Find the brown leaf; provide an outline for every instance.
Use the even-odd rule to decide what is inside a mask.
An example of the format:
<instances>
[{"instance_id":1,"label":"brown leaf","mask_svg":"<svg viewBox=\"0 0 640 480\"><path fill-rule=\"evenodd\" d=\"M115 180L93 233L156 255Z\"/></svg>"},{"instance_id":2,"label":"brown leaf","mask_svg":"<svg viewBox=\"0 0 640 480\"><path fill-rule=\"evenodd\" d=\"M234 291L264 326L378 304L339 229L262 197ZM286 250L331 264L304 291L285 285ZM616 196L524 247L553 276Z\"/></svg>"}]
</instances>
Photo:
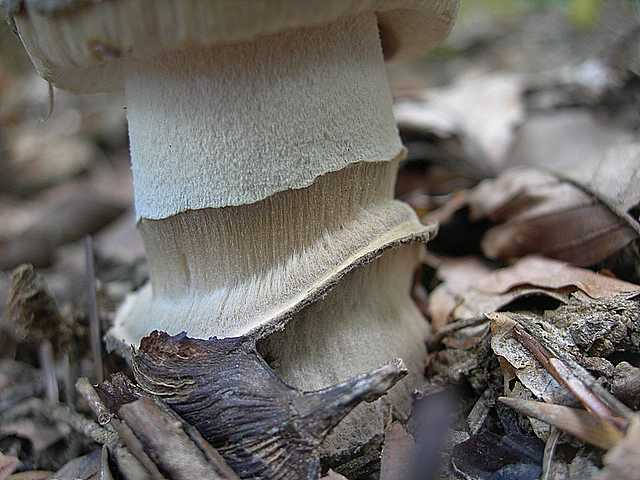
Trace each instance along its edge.
<instances>
[{"instance_id":1,"label":"brown leaf","mask_svg":"<svg viewBox=\"0 0 640 480\"><path fill-rule=\"evenodd\" d=\"M491 286L495 276L514 267L494 271L479 259L472 257L463 257L458 259L448 259L443 261L437 272L439 278L445 280L432 293L429 300L429 314L434 330L437 331L453 320L474 318L482 314L497 311L517 299L534 295L542 295L563 302L568 302L568 292L561 289L545 287L542 281L537 284L530 284L525 281L513 283L512 288L493 291Z\"/></svg>"},{"instance_id":2,"label":"brown leaf","mask_svg":"<svg viewBox=\"0 0 640 480\"><path fill-rule=\"evenodd\" d=\"M56 248L67 243L81 239L86 235L95 233L121 215L127 209L123 201L100 191L94 185L88 184L66 185L58 190L52 198L39 198L38 204L31 213L31 218L21 232L10 235L8 239L0 242L0 270L11 269L23 263L31 263L37 266L49 266L54 259Z\"/></svg>"},{"instance_id":3,"label":"brown leaf","mask_svg":"<svg viewBox=\"0 0 640 480\"><path fill-rule=\"evenodd\" d=\"M457 134L469 143L473 143L486 170L488 164L493 170L500 167L511 144L515 127L523 120L524 108L521 96L523 83L519 76L500 73L468 75L457 80L453 85L439 89L431 88L412 98L398 101L394 107L394 113L401 129L424 130L443 136ZM478 91L482 91L482 102L478 101Z\"/></svg>"},{"instance_id":4,"label":"brown leaf","mask_svg":"<svg viewBox=\"0 0 640 480\"><path fill-rule=\"evenodd\" d=\"M561 178L571 181L586 193L603 203L624 220L639 233L638 218L629 215L631 209L640 203L640 189L636 188L640 172L640 145L635 140L635 133L606 118L583 109L565 109L530 116L520 129L511 156L510 166L524 165L549 171Z\"/></svg>"},{"instance_id":5,"label":"brown leaf","mask_svg":"<svg viewBox=\"0 0 640 480\"><path fill-rule=\"evenodd\" d=\"M561 290L567 288L579 289L594 299L624 295L640 293L640 286L603 275L598 274L586 269L577 268L562 262L535 256L530 256L522 259L512 266L497 270L477 280L476 287L479 291L494 294L502 294L521 286L536 287L551 290Z\"/></svg>"},{"instance_id":6,"label":"brown leaf","mask_svg":"<svg viewBox=\"0 0 640 480\"><path fill-rule=\"evenodd\" d=\"M4 436L11 435L26 439L31 443L35 452L38 453L46 449L63 438L69 435L70 430L67 426L61 425L52 426L40 421L37 421L31 418L26 418L10 422L4 422L0 428L0 435Z\"/></svg>"},{"instance_id":7,"label":"brown leaf","mask_svg":"<svg viewBox=\"0 0 640 480\"><path fill-rule=\"evenodd\" d=\"M435 332L451 321L476 317L481 314L497 311L515 300L534 295L542 295L564 303L569 302L571 292L579 291L594 299L601 299L619 296L630 296L640 293L640 286L554 260L530 255L518 261L512 266L492 271L487 265L472 257L465 257L443 261L436 274L445 281L433 291L429 299L428 310Z\"/></svg>"},{"instance_id":8,"label":"brown leaf","mask_svg":"<svg viewBox=\"0 0 640 480\"><path fill-rule=\"evenodd\" d=\"M505 260L517 258L532 254L537 254L583 266L588 266L604 260L624 247L639 235L631 226L600 201L579 188L548 173L530 169L515 169L507 171L495 180L486 180L469 193L470 218L477 220L486 218L498 224L487 231L482 241L483 250L487 257Z\"/></svg>"},{"instance_id":9,"label":"brown leaf","mask_svg":"<svg viewBox=\"0 0 640 480\"><path fill-rule=\"evenodd\" d=\"M12 132L8 147L8 155L10 161L7 167L9 175L0 182L0 187L21 195L27 195L55 184L60 183L85 171L89 168L90 164L99 154L94 144L80 136L59 135L57 133L31 127L21 127Z\"/></svg>"},{"instance_id":10,"label":"brown leaf","mask_svg":"<svg viewBox=\"0 0 640 480\"><path fill-rule=\"evenodd\" d=\"M531 114L519 131L507 165L512 168L497 179L485 181L470 194L469 201L473 219L488 218L499 224L488 231L483 241L483 250L490 258L513 259L529 254L540 254L582 266L593 265L611 256L640 235L640 225L637 209L640 204L640 190L637 185L640 174L640 145L635 140L632 132L583 109L565 110Z\"/></svg>"}]
</instances>

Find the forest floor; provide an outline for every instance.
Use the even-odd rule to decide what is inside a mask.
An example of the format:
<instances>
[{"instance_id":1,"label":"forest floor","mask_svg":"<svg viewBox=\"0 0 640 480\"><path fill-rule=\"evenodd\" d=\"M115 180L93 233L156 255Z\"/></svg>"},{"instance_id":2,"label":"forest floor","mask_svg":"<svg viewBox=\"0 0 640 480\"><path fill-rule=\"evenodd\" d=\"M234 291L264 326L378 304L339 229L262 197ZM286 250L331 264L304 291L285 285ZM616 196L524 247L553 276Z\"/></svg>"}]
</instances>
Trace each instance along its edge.
<instances>
[{"instance_id":1,"label":"forest floor","mask_svg":"<svg viewBox=\"0 0 640 480\"><path fill-rule=\"evenodd\" d=\"M348 462L324 463L326 478L524 480L631 480L640 478L640 171L640 56L640 14L629 1L553 2L557 6L488 9L465 7L450 39L423 62L390 67L395 115L409 155L401 167L395 195L412 206L424 222L439 222L439 235L429 244L411 294L431 327L423 386L417 394L411 419L389 423L379 457L365 467ZM121 100L105 97L79 97L56 91L51 112L47 84L34 74L6 31L0 39L0 264L0 333L0 479L138 478L144 470L152 478L193 478L194 472L212 471L211 478L238 478L197 431L161 404L141 399L126 362L106 349L101 336L111 325L118 306L149 279L144 252L134 221L125 116ZM183 462L159 453L180 448ZM193 455L207 464L198 471Z\"/></svg>"}]
</instances>

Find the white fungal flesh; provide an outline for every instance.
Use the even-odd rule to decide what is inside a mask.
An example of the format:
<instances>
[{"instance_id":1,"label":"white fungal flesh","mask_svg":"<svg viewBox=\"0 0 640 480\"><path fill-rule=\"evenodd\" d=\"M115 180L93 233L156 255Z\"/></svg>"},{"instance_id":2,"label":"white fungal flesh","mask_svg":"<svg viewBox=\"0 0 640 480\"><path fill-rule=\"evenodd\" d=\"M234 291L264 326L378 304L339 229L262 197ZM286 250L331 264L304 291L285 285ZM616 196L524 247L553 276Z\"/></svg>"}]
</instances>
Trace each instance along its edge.
<instances>
[{"instance_id":1,"label":"white fungal flesh","mask_svg":"<svg viewBox=\"0 0 640 480\"><path fill-rule=\"evenodd\" d=\"M319 176L359 162L383 161L395 158L402 149L392 113L390 95L375 15L370 13L322 27L309 28L266 37L251 43L169 53L149 60L131 61L127 64L126 90L136 209L139 218L161 219L189 210L255 203L281 191L307 187Z\"/></svg>"},{"instance_id":2,"label":"white fungal flesh","mask_svg":"<svg viewBox=\"0 0 640 480\"><path fill-rule=\"evenodd\" d=\"M336 285L349 272L402 242L427 240L434 229L419 223L414 212L405 204L392 199L397 161L391 162L365 162L321 177L309 188L282 192L252 205L190 211L159 221L142 220L140 227L149 259L152 287L142 291L131 305L131 313L120 316L113 334L127 343L137 344L140 338L156 328L174 334L186 331L193 337L255 335L264 336Z\"/></svg>"},{"instance_id":3,"label":"white fungal flesh","mask_svg":"<svg viewBox=\"0 0 640 480\"><path fill-rule=\"evenodd\" d=\"M247 44L169 53L148 61L127 64L126 87L137 215L150 266L151 285L132 297L119 314L110 336L125 345L134 344L155 329L199 338L251 335L287 382L303 389L321 388L373 369L395 358L403 358L411 371L409 378L393 389L388 401L406 413L412 391L419 382L424 362L426 323L409 298L413 271L419 260L420 248L415 242L425 242L434 234L434 227L421 224L412 208L392 198L398 164L404 154L394 122L375 15L369 13L325 26L283 33ZM329 447L340 450L366 443L382 433L383 417L381 403L357 408L334 433Z\"/></svg>"},{"instance_id":4,"label":"white fungal flesh","mask_svg":"<svg viewBox=\"0 0 640 480\"><path fill-rule=\"evenodd\" d=\"M410 297L413 275L423 247L419 244L412 244L389 252L370 264L361 267L348 275L324 298L294 316L282 332L273 334L258 347L286 382L303 390L312 390L329 386L361 373L375 369L393 358L402 358L409 372L408 377L392 388L384 399L373 404L362 404L347 416L326 442L326 451L331 454L345 450L354 445L366 443L383 431L390 405L400 417L409 416L413 391L422 384L426 353L425 343L428 325Z\"/></svg>"}]
</instances>

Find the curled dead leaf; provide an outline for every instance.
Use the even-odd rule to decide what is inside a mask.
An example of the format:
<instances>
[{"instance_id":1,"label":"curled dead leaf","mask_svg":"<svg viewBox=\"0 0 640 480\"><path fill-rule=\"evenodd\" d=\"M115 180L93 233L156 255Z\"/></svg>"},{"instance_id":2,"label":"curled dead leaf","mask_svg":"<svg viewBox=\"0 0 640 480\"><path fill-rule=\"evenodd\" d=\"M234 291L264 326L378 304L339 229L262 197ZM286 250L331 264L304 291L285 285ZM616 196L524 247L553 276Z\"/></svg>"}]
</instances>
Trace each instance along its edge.
<instances>
[{"instance_id":1,"label":"curled dead leaf","mask_svg":"<svg viewBox=\"0 0 640 480\"><path fill-rule=\"evenodd\" d=\"M593 265L609 257L623 248L638 236L637 232L623 219L614 213L599 200L576 186L549 173L529 168L508 170L496 179L486 180L469 193L470 216L472 220L488 219L497 224L488 230L482 240L482 251L490 258L509 260L532 254L537 254L564 261L580 266Z\"/></svg>"},{"instance_id":2,"label":"curled dead leaf","mask_svg":"<svg viewBox=\"0 0 640 480\"><path fill-rule=\"evenodd\" d=\"M438 330L451 321L461 319L467 319L502 309L515 300L533 296L543 296L562 303L568 303L573 292L579 291L594 299L600 299L618 296L632 296L640 293L640 286L569 265L563 262L536 256L528 256L509 267L493 270L485 263L475 257L465 257L443 261L438 269L437 275L444 281L431 293L428 310L434 330Z\"/></svg>"}]
</instances>

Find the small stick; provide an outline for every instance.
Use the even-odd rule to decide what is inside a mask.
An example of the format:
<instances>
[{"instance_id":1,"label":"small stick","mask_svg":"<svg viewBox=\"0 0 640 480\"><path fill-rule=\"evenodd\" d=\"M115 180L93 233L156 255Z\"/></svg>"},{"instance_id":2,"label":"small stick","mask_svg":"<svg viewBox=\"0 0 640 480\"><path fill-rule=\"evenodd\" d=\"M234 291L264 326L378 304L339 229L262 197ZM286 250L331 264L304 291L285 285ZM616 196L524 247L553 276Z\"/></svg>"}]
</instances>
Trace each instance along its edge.
<instances>
[{"instance_id":1,"label":"small stick","mask_svg":"<svg viewBox=\"0 0 640 480\"><path fill-rule=\"evenodd\" d=\"M76 389L86 402L96 417L98 424L102 426L107 425L114 416L107 408L93 386L86 377L80 377L76 383Z\"/></svg>"},{"instance_id":2,"label":"small stick","mask_svg":"<svg viewBox=\"0 0 640 480\"><path fill-rule=\"evenodd\" d=\"M107 446L103 445L102 447L99 474L98 476L99 480L113 480L113 476L110 470L109 465L109 452Z\"/></svg>"},{"instance_id":3,"label":"small stick","mask_svg":"<svg viewBox=\"0 0 640 480\"><path fill-rule=\"evenodd\" d=\"M59 399L59 388L56 376L52 345L50 341L45 340L40 343L38 354L39 354L39 362L42 370L43 378L43 382L45 389L45 393L47 400L51 403L58 403Z\"/></svg>"},{"instance_id":4,"label":"small stick","mask_svg":"<svg viewBox=\"0 0 640 480\"><path fill-rule=\"evenodd\" d=\"M69 352L65 352L62 357L61 361L61 365L64 388L65 399L67 404L72 408L75 406L75 392L73 380L73 369L71 365L70 356Z\"/></svg>"},{"instance_id":5,"label":"small stick","mask_svg":"<svg viewBox=\"0 0 640 480\"><path fill-rule=\"evenodd\" d=\"M110 445L117 440L117 434L113 431L101 427L97 423L64 405L58 403L54 404L44 401L39 398L31 398L31 399L16 406L3 414L3 420L5 421L20 417L31 413L36 415L41 414L46 418L54 422L60 422L66 424L76 431L86 436L97 443Z\"/></svg>"},{"instance_id":6,"label":"small stick","mask_svg":"<svg viewBox=\"0 0 640 480\"><path fill-rule=\"evenodd\" d=\"M121 424L112 412L110 412L93 386L86 377L80 377L76 383L76 389L83 399L85 400L97 419L98 424L113 435L110 442L104 444L118 467L124 478L149 478L149 472L157 471L152 462L150 468L148 463L144 464L137 459L132 453L129 448L119 443L121 433L126 426ZM153 477L151 478L162 478L161 476ZM103 457L105 451L103 447Z\"/></svg>"},{"instance_id":7,"label":"small stick","mask_svg":"<svg viewBox=\"0 0 640 480\"><path fill-rule=\"evenodd\" d=\"M582 441L606 450L611 448L624 438L624 433L609 422L598 417L584 410L549 403L526 400L516 398L500 397L497 400L525 416L536 418L546 423L572 435Z\"/></svg>"},{"instance_id":8,"label":"small stick","mask_svg":"<svg viewBox=\"0 0 640 480\"><path fill-rule=\"evenodd\" d=\"M85 252L85 259L87 282L87 294L88 310L90 326L90 339L96 377L97 383L102 383L104 379L103 368L101 342L101 333L100 322L98 314L96 292L96 283L92 236L86 236L84 244Z\"/></svg>"},{"instance_id":9,"label":"small stick","mask_svg":"<svg viewBox=\"0 0 640 480\"><path fill-rule=\"evenodd\" d=\"M428 346L429 350L435 350L446 336L458 330L469 327L478 325L488 321L488 319L484 313L470 318L460 319L445 326L437 331L428 342Z\"/></svg>"},{"instance_id":10,"label":"small stick","mask_svg":"<svg viewBox=\"0 0 640 480\"><path fill-rule=\"evenodd\" d=\"M513 335L543 366L553 377L557 382L564 386L582 403L586 410L600 418L613 424L620 429L625 430L628 424L626 420L616 416L606 403L601 400L595 393L576 376L572 372L560 359L556 358L540 343L531 335L518 325L515 325L513 329Z\"/></svg>"},{"instance_id":11,"label":"small stick","mask_svg":"<svg viewBox=\"0 0 640 480\"><path fill-rule=\"evenodd\" d=\"M118 435L120 440L135 459L149 475L152 480L166 480L166 478L160 471L153 461L145 451L141 442L136 436L133 431L126 422L122 421L115 417L112 421L113 426Z\"/></svg>"},{"instance_id":12,"label":"small stick","mask_svg":"<svg viewBox=\"0 0 640 480\"><path fill-rule=\"evenodd\" d=\"M551 432L545 444L542 469L542 474L540 480L548 480L551 478L553 463L553 459L555 455L556 447L561 434L561 431L554 426L551 426Z\"/></svg>"}]
</instances>

